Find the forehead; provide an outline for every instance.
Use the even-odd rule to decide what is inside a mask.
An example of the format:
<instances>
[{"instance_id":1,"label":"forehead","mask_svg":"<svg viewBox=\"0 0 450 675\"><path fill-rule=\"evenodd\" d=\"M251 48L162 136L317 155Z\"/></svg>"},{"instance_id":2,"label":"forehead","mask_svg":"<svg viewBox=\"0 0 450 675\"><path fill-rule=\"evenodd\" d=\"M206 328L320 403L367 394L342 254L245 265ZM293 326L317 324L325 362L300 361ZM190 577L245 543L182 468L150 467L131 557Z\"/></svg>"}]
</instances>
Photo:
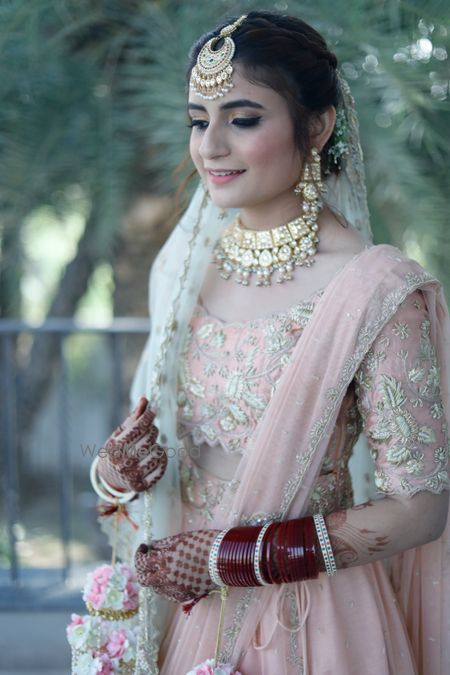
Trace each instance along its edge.
<instances>
[{"instance_id":1,"label":"forehead","mask_svg":"<svg viewBox=\"0 0 450 675\"><path fill-rule=\"evenodd\" d=\"M249 81L245 76L240 68L236 64L232 77L233 87L225 95L212 100L206 100L190 89L188 99L189 103L200 105L209 111L218 110L223 104L236 100L248 100L253 101L270 110L283 108L287 109L287 104L283 97L270 87L265 85Z\"/></svg>"}]
</instances>

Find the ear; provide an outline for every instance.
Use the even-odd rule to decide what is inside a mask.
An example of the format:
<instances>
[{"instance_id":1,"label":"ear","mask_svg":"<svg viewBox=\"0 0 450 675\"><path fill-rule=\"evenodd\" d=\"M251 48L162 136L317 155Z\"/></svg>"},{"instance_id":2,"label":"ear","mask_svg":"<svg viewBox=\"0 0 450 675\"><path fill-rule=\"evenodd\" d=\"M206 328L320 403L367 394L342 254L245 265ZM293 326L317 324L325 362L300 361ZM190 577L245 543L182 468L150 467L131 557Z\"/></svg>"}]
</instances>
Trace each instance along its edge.
<instances>
[{"instance_id":1,"label":"ear","mask_svg":"<svg viewBox=\"0 0 450 675\"><path fill-rule=\"evenodd\" d=\"M335 125L336 117L336 110L334 106L330 106L326 111L321 114L316 116L312 122L311 127L311 145L315 147L320 152L326 144L332 133Z\"/></svg>"}]
</instances>

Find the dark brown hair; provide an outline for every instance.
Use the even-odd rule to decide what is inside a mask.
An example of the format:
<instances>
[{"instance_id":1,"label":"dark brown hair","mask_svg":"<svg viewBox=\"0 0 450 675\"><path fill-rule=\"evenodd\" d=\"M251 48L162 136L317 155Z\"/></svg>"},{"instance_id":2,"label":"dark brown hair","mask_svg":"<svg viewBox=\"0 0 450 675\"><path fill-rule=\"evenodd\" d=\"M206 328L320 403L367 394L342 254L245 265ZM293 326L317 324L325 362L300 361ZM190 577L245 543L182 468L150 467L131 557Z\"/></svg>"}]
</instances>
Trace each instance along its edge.
<instances>
[{"instance_id":1,"label":"dark brown hair","mask_svg":"<svg viewBox=\"0 0 450 675\"><path fill-rule=\"evenodd\" d=\"M312 27L300 19L282 14L263 11L251 11L242 24L232 35L236 48L233 62L241 67L244 75L249 81L268 86L281 95L287 102L294 128L295 140L302 156L309 157L311 149L311 125L315 118L331 106L337 107L340 101L340 92L337 75L337 58L329 49L323 37ZM212 31L205 34L194 44L190 52L187 76L188 81L200 50L207 41L220 33L221 29L239 17L229 19ZM329 159L328 150L333 141L334 131L321 153L323 173L339 172L339 165Z\"/></svg>"}]
</instances>

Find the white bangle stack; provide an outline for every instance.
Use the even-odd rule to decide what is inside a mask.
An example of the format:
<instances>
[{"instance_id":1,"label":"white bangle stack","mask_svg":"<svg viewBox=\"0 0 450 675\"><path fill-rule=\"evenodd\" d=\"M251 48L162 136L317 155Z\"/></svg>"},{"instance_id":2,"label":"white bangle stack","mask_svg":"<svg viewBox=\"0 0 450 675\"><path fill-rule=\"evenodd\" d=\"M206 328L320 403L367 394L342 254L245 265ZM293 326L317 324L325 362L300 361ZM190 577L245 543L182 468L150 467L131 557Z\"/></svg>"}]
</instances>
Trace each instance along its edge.
<instances>
[{"instance_id":1,"label":"white bangle stack","mask_svg":"<svg viewBox=\"0 0 450 675\"><path fill-rule=\"evenodd\" d=\"M329 576L334 576L337 571L336 564L330 541L324 518L322 514L314 514L313 518L317 535L320 545L323 558L325 565L326 574Z\"/></svg>"},{"instance_id":2,"label":"white bangle stack","mask_svg":"<svg viewBox=\"0 0 450 675\"><path fill-rule=\"evenodd\" d=\"M223 530L218 534L213 543L210 550L208 567L211 580L218 586L223 587L225 586L220 577L217 566L217 562L219 550L221 544L223 539L229 530L229 528Z\"/></svg>"},{"instance_id":3,"label":"white bangle stack","mask_svg":"<svg viewBox=\"0 0 450 675\"><path fill-rule=\"evenodd\" d=\"M255 575L258 581L262 585L271 585L271 583L264 580L261 573L260 568L260 564L261 552L263 541L264 536L267 530L273 521L268 521L262 528L258 536L256 543L254 558L254 569Z\"/></svg>"},{"instance_id":4,"label":"white bangle stack","mask_svg":"<svg viewBox=\"0 0 450 675\"><path fill-rule=\"evenodd\" d=\"M90 471L90 478L92 486L94 490L100 498L109 503L116 504L124 504L129 502L138 494L134 491L124 492L117 490L108 484L100 475L97 477L98 464L100 457L98 456L93 459ZM98 479L99 477L102 484L102 488L99 483Z\"/></svg>"}]
</instances>

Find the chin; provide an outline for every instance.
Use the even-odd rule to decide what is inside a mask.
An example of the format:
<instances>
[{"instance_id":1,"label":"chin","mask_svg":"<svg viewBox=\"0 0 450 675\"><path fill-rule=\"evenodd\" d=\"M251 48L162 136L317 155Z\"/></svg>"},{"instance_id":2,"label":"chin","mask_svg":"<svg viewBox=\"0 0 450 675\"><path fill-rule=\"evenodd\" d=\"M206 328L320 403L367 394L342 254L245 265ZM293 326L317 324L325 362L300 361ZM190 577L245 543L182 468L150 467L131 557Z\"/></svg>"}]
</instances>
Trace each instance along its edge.
<instances>
[{"instance_id":1,"label":"chin","mask_svg":"<svg viewBox=\"0 0 450 675\"><path fill-rule=\"evenodd\" d=\"M208 185L208 189L211 200L217 208L226 209L241 209L246 207L250 205L245 197L238 194L233 195L230 191L227 195L224 191L216 190L214 185L212 188Z\"/></svg>"},{"instance_id":2,"label":"chin","mask_svg":"<svg viewBox=\"0 0 450 675\"><path fill-rule=\"evenodd\" d=\"M235 200L225 197L225 195L221 195L213 194L210 190L209 192L210 198L214 205L221 209L236 208L240 208L240 204L238 205Z\"/></svg>"}]
</instances>

